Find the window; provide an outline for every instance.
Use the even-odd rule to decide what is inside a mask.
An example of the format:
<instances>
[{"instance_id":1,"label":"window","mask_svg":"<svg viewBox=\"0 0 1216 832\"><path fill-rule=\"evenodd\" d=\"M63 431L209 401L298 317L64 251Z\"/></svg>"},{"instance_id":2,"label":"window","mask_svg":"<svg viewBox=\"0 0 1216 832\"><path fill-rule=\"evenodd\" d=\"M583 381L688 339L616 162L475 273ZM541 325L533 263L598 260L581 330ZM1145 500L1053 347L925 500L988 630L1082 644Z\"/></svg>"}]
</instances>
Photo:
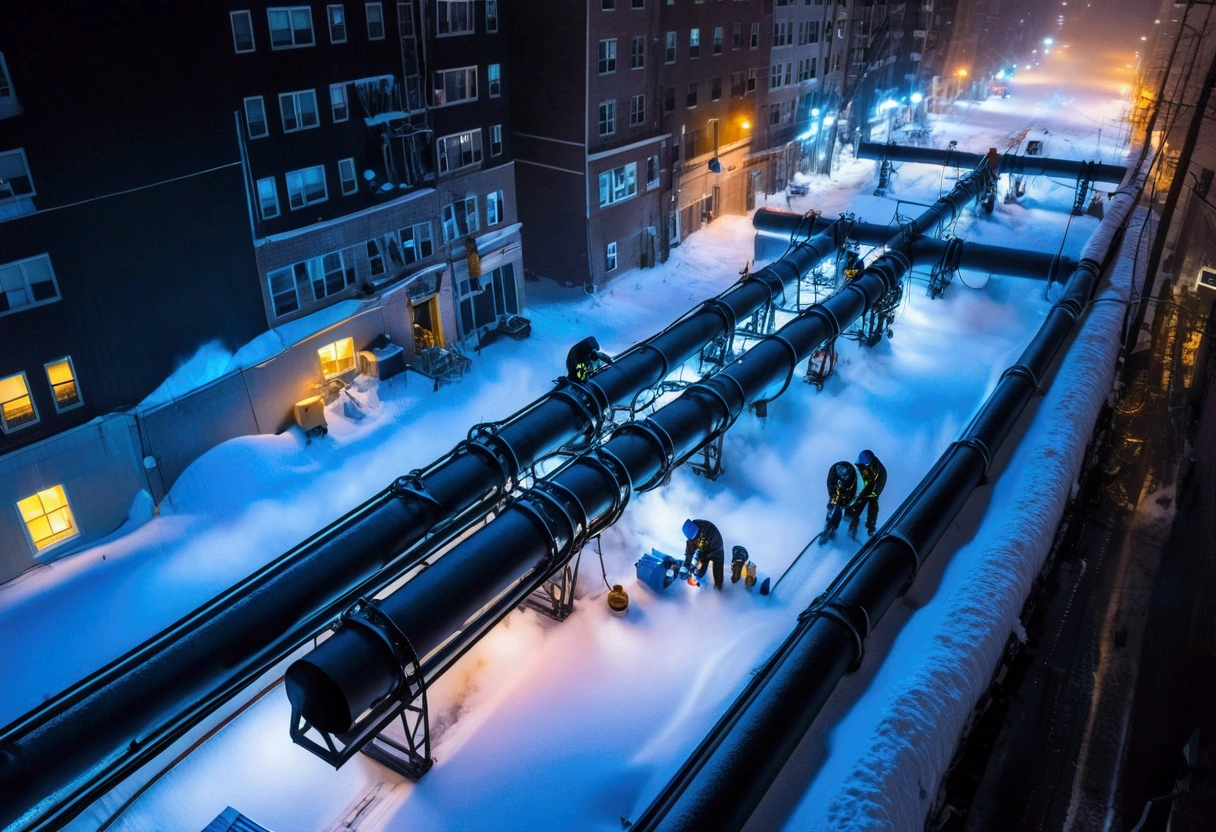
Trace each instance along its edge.
<instances>
[{"instance_id":1,"label":"window","mask_svg":"<svg viewBox=\"0 0 1216 832\"><path fill-rule=\"evenodd\" d=\"M79 532L62 485L55 485L19 501L16 506L24 522L31 541L38 553L78 536Z\"/></svg>"},{"instance_id":2,"label":"window","mask_svg":"<svg viewBox=\"0 0 1216 832\"><path fill-rule=\"evenodd\" d=\"M268 126L265 112L263 96L244 98L245 110L249 139L257 139L268 135Z\"/></svg>"},{"instance_id":3,"label":"window","mask_svg":"<svg viewBox=\"0 0 1216 832\"><path fill-rule=\"evenodd\" d=\"M455 69L435 71L434 76L435 106L440 107L478 99L477 82L477 66L472 66Z\"/></svg>"},{"instance_id":4,"label":"window","mask_svg":"<svg viewBox=\"0 0 1216 832\"><path fill-rule=\"evenodd\" d=\"M631 6L635 9L640 9L644 8L644 0L632 0Z\"/></svg>"},{"instance_id":5,"label":"window","mask_svg":"<svg viewBox=\"0 0 1216 832\"><path fill-rule=\"evenodd\" d=\"M721 100L722 86L722 81L721 77L715 77L710 80L711 90L710 89L711 100L716 101Z\"/></svg>"},{"instance_id":6,"label":"window","mask_svg":"<svg viewBox=\"0 0 1216 832\"><path fill-rule=\"evenodd\" d=\"M757 69L753 68L748 70L746 92L749 94L755 92L757 87L757 80L758 74Z\"/></svg>"},{"instance_id":7,"label":"window","mask_svg":"<svg viewBox=\"0 0 1216 832\"><path fill-rule=\"evenodd\" d=\"M498 25L497 0L486 0L486 33L494 33L498 31Z\"/></svg>"},{"instance_id":8,"label":"window","mask_svg":"<svg viewBox=\"0 0 1216 832\"><path fill-rule=\"evenodd\" d=\"M699 57L699 45L700 41L699 32L699 28L693 28L690 30L689 43L689 58L694 59Z\"/></svg>"},{"instance_id":9,"label":"window","mask_svg":"<svg viewBox=\"0 0 1216 832\"><path fill-rule=\"evenodd\" d=\"M235 53L245 53L255 51L255 45L250 10L229 12L234 41Z\"/></svg>"},{"instance_id":10,"label":"window","mask_svg":"<svg viewBox=\"0 0 1216 832\"><path fill-rule=\"evenodd\" d=\"M327 17L329 29L329 36L331 44L345 43L347 39L345 15L344 10L344 6L340 4L327 5Z\"/></svg>"},{"instance_id":11,"label":"window","mask_svg":"<svg viewBox=\"0 0 1216 832\"><path fill-rule=\"evenodd\" d=\"M60 300L60 296L50 260L49 255L43 254L35 257L0 265L0 316L22 309Z\"/></svg>"},{"instance_id":12,"label":"window","mask_svg":"<svg viewBox=\"0 0 1216 832\"><path fill-rule=\"evenodd\" d=\"M61 413L84 404L79 392L73 365L70 357L66 357L46 364L45 369L53 395L56 410Z\"/></svg>"},{"instance_id":13,"label":"window","mask_svg":"<svg viewBox=\"0 0 1216 832\"><path fill-rule=\"evenodd\" d=\"M669 114L675 111L676 89L674 86L670 86L665 89L664 96L664 112Z\"/></svg>"},{"instance_id":14,"label":"window","mask_svg":"<svg viewBox=\"0 0 1216 832\"><path fill-rule=\"evenodd\" d=\"M482 138L480 130L458 134L454 134L440 138L438 142L439 172L446 173L482 163Z\"/></svg>"},{"instance_id":15,"label":"window","mask_svg":"<svg viewBox=\"0 0 1216 832\"><path fill-rule=\"evenodd\" d=\"M627 164L599 174L599 187L600 207L605 207L635 197L637 192L636 175L636 162Z\"/></svg>"},{"instance_id":16,"label":"window","mask_svg":"<svg viewBox=\"0 0 1216 832\"><path fill-rule=\"evenodd\" d=\"M308 5L298 7L279 7L267 9L272 50L306 47L314 45L314 39L311 18L311 9Z\"/></svg>"},{"instance_id":17,"label":"window","mask_svg":"<svg viewBox=\"0 0 1216 832\"><path fill-rule=\"evenodd\" d=\"M488 79L488 93L490 98L498 98L501 94L501 73L500 64L489 64L487 73Z\"/></svg>"},{"instance_id":18,"label":"window","mask_svg":"<svg viewBox=\"0 0 1216 832\"><path fill-rule=\"evenodd\" d=\"M499 190L487 194L486 201L486 209L487 227L501 223L504 219L504 204L503 191Z\"/></svg>"},{"instance_id":19,"label":"window","mask_svg":"<svg viewBox=\"0 0 1216 832\"><path fill-rule=\"evenodd\" d=\"M476 195L470 195L461 200L446 204L443 208L442 219L445 242L450 242L461 236L466 236L474 233L479 230L479 219Z\"/></svg>"},{"instance_id":20,"label":"window","mask_svg":"<svg viewBox=\"0 0 1216 832\"><path fill-rule=\"evenodd\" d=\"M616 100L601 102L599 106L599 135L603 137L611 135L615 132L616 114Z\"/></svg>"},{"instance_id":21,"label":"window","mask_svg":"<svg viewBox=\"0 0 1216 832\"><path fill-rule=\"evenodd\" d=\"M21 427L37 423L39 419L36 407L30 394L27 380L24 372L0 379L0 428L7 434Z\"/></svg>"},{"instance_id":22,"label":"window","mask_svg":"<svg viewBox=\"0 0 1216 832\"><path fill-rule=\"evenodd\" d=\"M34 196L36 193L23 149L17 149L12 151L0 152L0 205L12 200Z\"/></svg>"},{"instance_id":23,"label":"window","mask_svg":"<svg viewBox=\"0 0 1216 832\"><path fill-rule=\"evenodd\" d=\"M740 49L742 45L742 23L735 23L733 27L732 48L734 50Z\"/></svg>"},{"instance_id":24,"label":"window","mask_svg":"<svg viewBox=\"0 0 1216 832\"><path fill-rule=\"evenodd\" d=\"M297 283L306 275L311 284L314 297L318 301L341 291L354 282L354 249L347 249L343 251L334 252L297 264L293 267L297 273Z\"/></svg>"},{"instance_id":25,"label":"window","mask_svg":"<svg viewBox=\"0 0 1216 832\"><path fill-rule=\"evenodd\" d=\"M346 338L334 342L318 349L318 355L320 360L322 373L327 379L341 374L355 367L354 347L352 338Z\"/></svg>"},{"instance_id":26,"label":"window","mask_svg":"<svg viewBox=\"0 0 1216 832\"><path fill-rule=\"evenodd\" d=\"M607 244L606 251L606 271L609 272L613 271L618 267L617 245L615 241Z\"/></svg>"},{"instance_id":27,"label":"window","mask_svg":"<svg viewBox=\"0 0 1216 832\"><path fill-rule=\"evenodd\" d=\"M353 158L347 158L338 161L338 168L342 195L348 195L353 194L358 192L358 184L356 174L355 166Z\"/></svg>"},{"instance_id":28,"label":"window","mask_svg":"<svg viewBox=\"0 0 1216 832\"><path fill-rule=\"evenodd\" d=\"M0 51L0 118L18 114L20 110L5 60L4 54Z\"/></svg>"},{"instance_id":29,"label":"window","mask_svg":"<svg viewBox=\"0 0 1216 832\"><path fill-rule=\"evenodd\" d=\"M665 63L672 64L676 62L677 44L677 32L667 32L665 46Z\"/></svg>"},{"instance_id":30,"label":"window","mask_svg":"<svg viewBox=\"0 0 1216 832\"><path fill-rule=\"evenodd\" d=\"M367 20L368 34L369 40L376 40L385 39L385 29L383 16L382 3L378 2L365 3Z\"/></svg>"},{"instance_id":31,"label":"window","mask_svg":"<svg viewBox=\"0 0 1216 832\"><path fill-rule=\"evenodd\" d=\"M745 74L741 71L731 73L730 80L732 97L743 97L746 89L745 83Z\"/></svg>"},{"instance_id":32,"label":"window","mask_svg":"<svg viewBox=\"0 0 1216 832\"><path fill-rule=\"evenodd\" d=\"M630 127L642 126L645 121L645 95L636 95L631 97L630 108Z\"/></svg>"},{"instance_id":33,"label":"window","mask_svg":"<svg viewBox=\"0 0 1216 832\"><path fill-rule=\"evenodd\" d=\"M631 55L631 69L644 69L645 36L634 36L632 40Z\"/></svg>"},{"instance_id":34,"label":"window","mask_svg":"<svg viewBox=\"0 0 1216 832\"><path fill-rule=\"evenodd\" d=\"M723 49L724 27L720 26L715 26L713 32L713 40L712 53L716 55L721 53Z\"/></svg>"},{"instance_id":35,"label":"window","mask_svg":"<svg viewBox=\"0 0 1216 832\"><path fill-rule=\"evenodd\" d=\"M366 252L369 264L369 269L372 276L376 276L384 274L386 270L386 261L380 239L374 238L366 242Z\"/></svg>"},{"instance_id":36,"label":"window","mask_svg":"<svg viewBox=\"0 0 1216 832\"><path fill-rule=\"evenodd\" d=\"M809 43L813 44L819 42L820 32L820 25L819 21L812 21L810 24L809 39Z\"/></svg>"},{"instance_id":37,"label":"window","mask_svg":"<svg viewBox=\"0 0 1216 832\"><path fill-rule=\"evenodd\" d=\"M349 106L348 95L345 84L336 84L330 86L330 93L332 118L335 123L347 121L349 117Z\"/></svg>"},{"instance_id":38,"label":"window","mask_svg":"<svg viewBox=\"0 0 1216 832\"><path fill-rule=\"evenodd\" d=\"M474 30L474 0L437 0L437 30L439 35L457 35L472 34Z\"/></svg>"},{"instance_id":39,"label":"window","mask_svg":"<svg viewBox=\"0 0 1216 832\"><path fill-rule=\"evenodd\" d=\"M261 215L263 220L268 220L279 216L280 212L275 177L258 179L257 184L258 197Z\"/></svg>"},{"instance_id":40,"label":"window","mask_svg":"<svg viewBox=\"0 0 1216 832\"><path fill-rule=\"evenodd\" d=\"M428 221L403 228L400 232L401 247L405 264L408 265L429 257L434 253L431 222Z\"/></svg>"},{"instance_id":41,"label":"window","mask_svg":"<svg viewBox=\"0 0 1216 832\"><path fill-rule=\"evenodd\" d=\"M492 125L490 128L490 151L491 157L501 155L503 151L502 142L502 125Z\"/></svg>"},{"instance_id":42,"label":"window","mask_svg":"<svg viewBox=\"0 0 1216 832\"><path fill-rule=\"evenodd\" d=\"M647 157L646 162L646 168L647 190L658 187L660 183L659 162L659 155L652 155Z\"/></svg>"},{"instance_id":43,"label":"window","mask_svg":"<svg viewBox=\"0 0 1216 832\"><path fill-rule=\"evenodd\" d=\"M271 298L271 302L274 316L279 317L296 311L300 308L294 271L294 267L286 267L268 273L267 277Z\"/></svg>"},{"instance_id":44,"label":"window","mask_svg":"<svg viewBox=\"0 0 1216 832\"><path fill-rule=\"evenodd\" d=\"M316 127L319 122L315 90L306 90L297 92L278 95L279 99L284 133L289 133Z\"/></svg>"},{"instance_id":45,"label":"window","mask_svg":"<svg viewBox=\"0 0 1216 832\"><path fill-rule=\"evenodd\" d=\"M811 79L816 79L816 68L817 58L815 57L810 58L809 77Z\"/></svg>"},{"instance_id":46,"label":"window","mask_svg":"<svg viewBox=\"0 0 1216 832\"><path fill-rule=\"evenodd\" d=\"M599 41L598 52L598 71L600 75L610 74L616 71L617 40L613 39L603 39Z\"/></svg>"},{"instance_id":47,"label":"window","mask_svg":"<svg viewBox=\"0 0 1216 832\"><path fill-rule=\"evenodd\" d=\"M290 210L296 210L312 204L316 204L327 200L327 190L324 166L316 166L286 173L286 181Z\"/></svg>"},{"instance_id":48,"label":"window","mask_svg":"<svg viewBox=\"0 0 1216 832\"><path fill-rule=\"evenodd\" d=\"M686 99L686 105L689 109L697 106L697 84L695 82L689 84Z\"/></svg>"},{"instance_id":49,"label":"window","mask_svg":"<svg viewBox=\"0 0 1216 832\"><path fill-rule=\"evenodd\" d=\"M749 49L757 49L759 45L759 23L754 21L751 26Z\"/></svg>"},{"instance_id":50,"label":"window","mask_svg":"<svg viewBox=\"0 0 1216 832\"><path fill-rule=\"evenodd\" d=\"M779 62L771 66L770 85L770 89L776 89L781 87L782 71L783 65Z\"/></svg>"},{"instance_id":51,"label":"window","mask_svg":"<svg viewBox=\"0 0 1216 832\"><path fill-rule=\"evenodd\" d=\"M601 6L602 10L615 10L615 0L601 0Z\"/></svg>"},{"instance_id":52,"label":"window","mask_svg":"<svg viewBox=\"0 0 1216 832\"><path fill-rule=\"evenodd\" d=\"M780 123L780 104L772 104L770 107L770 116L769 121L770 125L776 125Z\"/></svg>"}]
</instances>

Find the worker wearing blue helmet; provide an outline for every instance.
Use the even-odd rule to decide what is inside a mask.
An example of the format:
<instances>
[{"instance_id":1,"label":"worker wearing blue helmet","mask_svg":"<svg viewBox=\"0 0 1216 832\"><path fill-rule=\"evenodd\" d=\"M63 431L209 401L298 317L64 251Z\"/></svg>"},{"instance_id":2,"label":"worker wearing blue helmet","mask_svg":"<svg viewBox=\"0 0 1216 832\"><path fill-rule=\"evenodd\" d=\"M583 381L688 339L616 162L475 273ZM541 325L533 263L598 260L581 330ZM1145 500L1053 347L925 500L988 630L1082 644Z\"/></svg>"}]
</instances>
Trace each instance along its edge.
<instances>
[{"instance_id":1,"label":"worker wearing blue helmet","mask_svg":"<svg viewBox=\"0 0 1216 832\"><path fill-rule=\"evenodd\" d=\"M868 537L875 533L879 506L879 498L885 486L887 475L885 467L872 451L867 449L859 454L856 465L861 477L861 484L856 498L851 506L845 512L850 521L849 530L850 536L855 538L862 512L866 513L866 528Z\"/></svg>"},{"instance_id":2,"label":"worker wearing blue helmet","mask_svg":"<svg viewBox=\"0 0 1216 832\"><path fill-rule=\"evenodd\" d=\"M692 561L695 555L696 561L695 572L689 577L689 584L698 585L700 579L704 578L709 565L713 564L713 576L715 589L722 590L724 571L724 549L723 538L714 524L707 520L699 519L689 519L684 522L682 529L687 542L684 565L684 570L693 571Z\"/></svg>"}]
</instances>

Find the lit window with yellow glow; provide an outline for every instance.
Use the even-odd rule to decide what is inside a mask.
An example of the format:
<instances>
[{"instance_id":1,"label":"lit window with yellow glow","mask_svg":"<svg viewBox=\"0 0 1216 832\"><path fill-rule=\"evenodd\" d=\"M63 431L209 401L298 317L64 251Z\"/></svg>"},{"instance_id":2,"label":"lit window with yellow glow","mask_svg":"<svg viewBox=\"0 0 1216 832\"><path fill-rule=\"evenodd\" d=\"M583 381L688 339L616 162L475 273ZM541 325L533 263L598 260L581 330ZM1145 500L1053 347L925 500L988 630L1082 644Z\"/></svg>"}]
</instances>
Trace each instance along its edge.
<instances>
[{"instance_id":1,"label":"lit window with yellow glow","mask_svg":"<svg viewBox=\"0 0 1216 832\"><path fill-rule=\"evenodd\" d=\"M17 506L36 550L40 552L77 536L79 532L62 485L56 485L17 502Z\"/></svg>"},{"instance_id":2,"label":"lit window with yellow glow","mask_svg":"<svg viewBox=\"0 0 1216 832\"><path fill-rule=\"evenodd\" d=\"M318 350L323 375L327 378L331 378L354 368L355 364L353 338L346 338L324 346Z\"/></svg>"},{"instance_id":3,"label":"lit window with yellow glow","mask_svg":"<svg viewBox=\"0 0 1216 832\"><path fill-rule=\"evenodd\" d=\"M82 401L70 356L44 365L53 394L57 411L62 412L81 405Z\"/></svg>"},{"instance_id":4,"label":"lit window with yellow glow","mask_svg":"<svg viewBox=\"0 0 1216 832\"><path fill-rule=\"evenodd\" d=\"M4 378L0 378L0 427L6 434L19 428L36 423L39 417L30 393L25 373L20 373Z\"/></svg>"}]
</instances>

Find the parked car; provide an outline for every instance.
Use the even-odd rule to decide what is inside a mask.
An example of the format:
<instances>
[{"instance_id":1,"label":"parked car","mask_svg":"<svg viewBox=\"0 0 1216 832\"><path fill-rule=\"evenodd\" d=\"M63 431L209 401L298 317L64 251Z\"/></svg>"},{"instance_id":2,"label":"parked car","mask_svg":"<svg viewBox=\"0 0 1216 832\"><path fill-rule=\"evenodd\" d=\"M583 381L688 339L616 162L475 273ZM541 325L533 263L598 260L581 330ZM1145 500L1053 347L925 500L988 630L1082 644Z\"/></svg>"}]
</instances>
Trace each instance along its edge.
<instances>
[{"instance_id":1,"label":"parked car","mask_svg":"<svg viewBox=\"0 0 1216 832\"><path fill-rule=\"evenodd\" d=\"M791 182L788 187L789 194L792 196L806 196L809 192L808 185L803 183Z\"/></svg>"}]
</instances>

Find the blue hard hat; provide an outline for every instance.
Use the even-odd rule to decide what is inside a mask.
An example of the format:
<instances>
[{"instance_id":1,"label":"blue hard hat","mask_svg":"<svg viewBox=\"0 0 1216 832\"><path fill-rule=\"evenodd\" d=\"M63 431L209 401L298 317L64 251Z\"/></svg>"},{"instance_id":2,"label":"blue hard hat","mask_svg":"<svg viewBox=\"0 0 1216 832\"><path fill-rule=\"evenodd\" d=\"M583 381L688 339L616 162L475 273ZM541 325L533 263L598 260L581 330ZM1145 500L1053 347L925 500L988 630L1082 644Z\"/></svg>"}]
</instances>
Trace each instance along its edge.
<instances>
[{"instance_id":1,"label":"blue hard hat","mask_svg":"<svg viewBox=\"0 0 1216 832\"><path fill-rule=\"evenodd\" d=\"M858 464L862 466L867 466L872 465L876 458L872 451L867 449L862 451L859 455L858 460Z\"/></svg>"},{"instance_id":2,"label":"blue hard hat","mask_svg":"<svg viewBox=\"0 0 1216 832\"><path fill-rule=\"evenodd\" d=\"M699 533L699 528L695 522L691 519L686 519L682 527L683 535L689 540L695 539Z\"/></svg>"}]
</instances>

